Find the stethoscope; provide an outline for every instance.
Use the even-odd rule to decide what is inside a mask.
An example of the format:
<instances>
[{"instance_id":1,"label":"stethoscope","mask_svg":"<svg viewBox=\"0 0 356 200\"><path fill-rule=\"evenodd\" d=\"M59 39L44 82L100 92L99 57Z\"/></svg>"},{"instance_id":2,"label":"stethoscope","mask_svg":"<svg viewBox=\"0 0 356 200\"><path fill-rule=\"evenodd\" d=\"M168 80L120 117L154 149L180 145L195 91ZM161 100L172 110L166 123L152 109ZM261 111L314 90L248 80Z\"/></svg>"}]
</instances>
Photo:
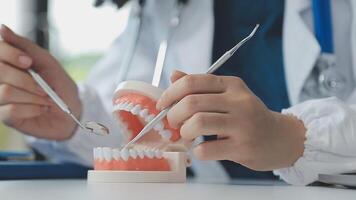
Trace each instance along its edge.
<instances>
[{"instance_id":1,"label":"stethoscope","mask_svg":"<svg viewBox=\"0 0 356 200\"><path fill-rule=\"evenodd\" d=\"M340 73L340 72L336 65L336 57L334 53L332 25L331 18L331 11L330 0L312 0L312 5L314 25L315 36L321 48L321 53L317 60L310 77L306 84L305 90L307 94L307 96L315 98L334 96L344 99L348 96L353 86L348 81L344 74ZM145 4L145 0L133 0L127 30L131 39L126 40L126 50L121 61L120 66L118 81L124 81L126 78L129 70L136 50L142 27L143 11ZM165 38L160 43L157 55L154 73L151 85L158 86L160 81L161 76L165 62L169 45L169 42L180 23L183 7L187 4L187 0L177 0L176 2L177 6L171 18L168 32Z\"/></svg>"},{"instance_id":2,"label":"stethoscope","mask_svg":"<svg viewBox=\"0 0 356 200\"><path fill-rule=\"evenodd\" d=\"M136 0L132 2L130 15L129 18L127 30L126 30L130 35L131 40L127 40L125 53L121 61L120 66L118 81L120 82L125 80L127 76L129 70L135 53L142 28L143 15L143 11L145 6L146 0ZM176 8L170 20L169 28L165 37L161 41L159 45L152 82L152 86L153 85L158 87L159 85L163 69L165 63L169 45L169 43L173 35L180 23L181 19L181 15L184 7L188 2L188 0L176 0Z\"/></svg>"},{"instance_id":3,"label":"stethoscope","mask_svg":"<svg viewBox=\"0 0 356 200\"><path fill-rule=\"evenodd\" d=\"M334 51L333 37L331 17L331 9L330 0L312 0L313 19L315 36L321 48L321 53L317 60L311 76L312 76L315 82L311 85L312 91L308 92L310 96L317 97L324 97L335 96L344 99L347 97L352 89L352 85L348 81L344 74L340 73L339 69L337 68L336 61L336 57Z\"/></svg>"}]
</instances>

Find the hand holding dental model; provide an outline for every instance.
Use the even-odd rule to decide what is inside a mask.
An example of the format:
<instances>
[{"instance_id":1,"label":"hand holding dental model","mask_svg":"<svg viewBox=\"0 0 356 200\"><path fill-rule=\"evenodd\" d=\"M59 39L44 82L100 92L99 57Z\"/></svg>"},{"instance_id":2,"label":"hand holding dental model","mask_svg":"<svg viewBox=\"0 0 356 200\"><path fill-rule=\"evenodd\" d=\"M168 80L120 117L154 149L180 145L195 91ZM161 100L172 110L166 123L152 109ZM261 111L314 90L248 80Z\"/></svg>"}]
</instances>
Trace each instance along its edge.
<instances>
[{"instance_id":1,"label":"hand holding dental model","mask_svg":"<svg viewBox=\"0 0 356 200\"><path fill-rule=\"evenodd\" d=\"M75 117L79 118L82 109L76 85L73 80L69 77L59 63L46 51L27 39L19 36L12 32L9 28L2 26L0 30L0 34L4 41L0 41L0 120L12 127L20 131L37 137L56 140L63 140L71 137L76 127L76 125L72 118L65 113L58 107L53 102L29 74L24 71L33 66L37 72L70 107Z\"/></svg>"}]
</instances>

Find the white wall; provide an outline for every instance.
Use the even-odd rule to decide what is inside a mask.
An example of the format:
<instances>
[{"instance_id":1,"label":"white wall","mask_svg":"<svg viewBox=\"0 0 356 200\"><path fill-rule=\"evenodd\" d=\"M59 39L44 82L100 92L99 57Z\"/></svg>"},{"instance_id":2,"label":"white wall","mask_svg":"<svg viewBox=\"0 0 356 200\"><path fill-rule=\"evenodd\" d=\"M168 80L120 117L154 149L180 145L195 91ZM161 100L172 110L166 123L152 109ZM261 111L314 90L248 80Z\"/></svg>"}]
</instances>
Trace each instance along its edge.
<instances>
[{"instance_id":1,"label":"white wall","mask_svg":"<svg viewBox=\"0 0 356 200\"><path fill-rule=\"evenodd\" d=\"M123 31L128 14L128 8L119 10L115 7L117 6L107 4L99 8L95 8L93 5L94 0L50 0L50 5L51 43L51 50L61 57L66 56L72 56L83 53L92 52L102 52L109 48L112 41Z\"/></svg>"}]
</instances>

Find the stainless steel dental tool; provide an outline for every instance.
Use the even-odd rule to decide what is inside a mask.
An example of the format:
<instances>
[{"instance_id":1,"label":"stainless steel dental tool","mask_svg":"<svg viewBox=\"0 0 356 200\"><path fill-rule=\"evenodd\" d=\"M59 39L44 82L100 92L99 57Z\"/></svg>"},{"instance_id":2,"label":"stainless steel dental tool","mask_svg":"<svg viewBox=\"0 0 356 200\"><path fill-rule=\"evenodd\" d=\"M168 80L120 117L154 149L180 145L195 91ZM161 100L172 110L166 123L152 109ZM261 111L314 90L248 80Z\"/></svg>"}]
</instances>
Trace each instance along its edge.
<instances>
[{"instance_id":1,"label":"stainless steel dental tool","mask_svg":"<svg viewBox=\"0 0 356 200\"><path fill-rule=\"evenodd\" d=\"M232 57L237 50L249 40L253 37L259 27L259 24L257 24L249 35L237 44L231 49L226 52L206 71L206 74L210 74L214 72L221 66L230 58ZM163 110L157 115L141 130L139 134L124 146L124 149L129 147L136 142L147 133L160 121L166 116L169 111L175 104L172 104Z\"/></svg>"},{"instance_id":2,"label":"stainless steel dental tool","mask_svg":"<svg viewBox=\"0 0 356 200\"><path fill-rule=\"evenodd\" d=\"M89 121L84 124L81 123L73 114L69 107L52 89L42 78L40 75L33 70L28 68L28 72L39 85L50 97L56 104L62 110L70 116L81 128L97 135L105 135L109 134L109 129L102 124L96 122L90 121Z\"/></svg>"}]
</instances>

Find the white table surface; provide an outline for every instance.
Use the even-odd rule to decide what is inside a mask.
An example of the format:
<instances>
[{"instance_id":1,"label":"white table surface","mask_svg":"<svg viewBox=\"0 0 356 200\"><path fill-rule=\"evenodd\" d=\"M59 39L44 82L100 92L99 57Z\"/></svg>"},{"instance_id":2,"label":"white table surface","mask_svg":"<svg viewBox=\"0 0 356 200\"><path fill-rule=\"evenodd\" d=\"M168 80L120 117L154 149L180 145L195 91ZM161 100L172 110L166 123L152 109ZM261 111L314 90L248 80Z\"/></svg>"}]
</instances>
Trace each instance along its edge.
<instances>
[{"instance_id":1,"label":"white table surface","mask_svg":"<svg viewBox=\"0 0 356 200\"><path fill-rule=\"evenodd\" d=\"M220 200L224 199L255 200L259 199L266 200L277 200L281 199L300 200L304 199L309 200L327 200L331 199L344 200L356 200L356 190L320 187L310 187L279 185L260 186L254 185L235 185L186 183L184 184L151 184L147 183L143 184L126 183L114 184L89 184L84 180L28 180L26 181L0 181L0 200L24 200L28 199L39 200L47 199L56 200L89 200L93 199L98 200L122 200L137 199L141 200L152 199L156 200L161 199L165 200L184 199L205 200L216 199Z\"/></svg>"}]
</instances>

